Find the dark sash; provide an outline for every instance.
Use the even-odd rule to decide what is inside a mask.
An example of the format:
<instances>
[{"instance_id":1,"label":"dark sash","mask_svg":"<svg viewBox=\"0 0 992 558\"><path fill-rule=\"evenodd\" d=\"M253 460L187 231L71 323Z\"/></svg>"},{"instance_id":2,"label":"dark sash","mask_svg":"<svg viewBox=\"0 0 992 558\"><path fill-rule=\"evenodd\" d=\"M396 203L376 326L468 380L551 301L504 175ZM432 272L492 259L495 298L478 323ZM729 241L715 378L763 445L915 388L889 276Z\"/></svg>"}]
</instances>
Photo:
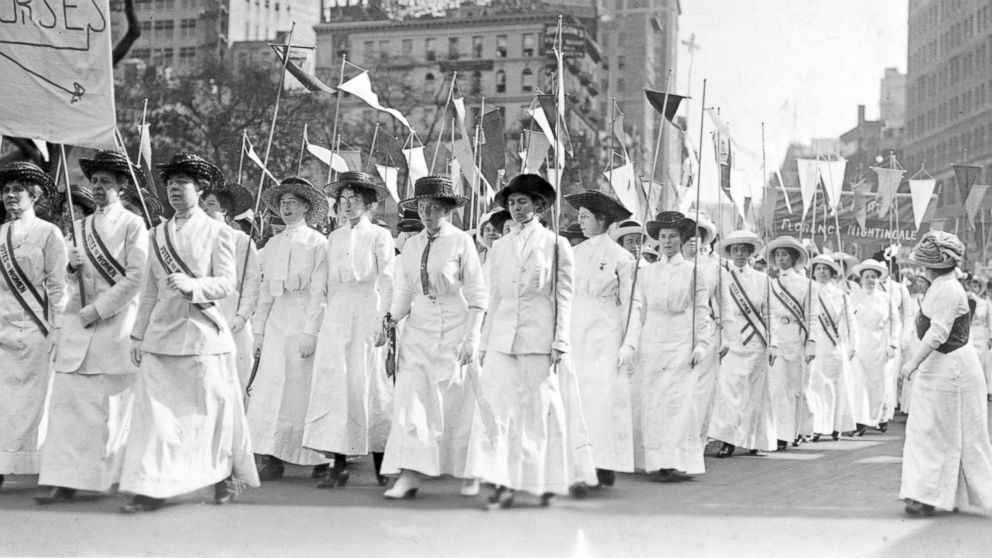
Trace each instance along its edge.
<instances>
[{"instance_id":1,"label":"dark sash","mask_svg":"<svg viewBox=\"0 0 992 558\"><path fill-rule=\"evenodd\" d=\"M169 223L165 223L155 229L152 239L152 247L160 263L167 273L183 273L192 278L199 278L194 274L180 257L176 251L170 235L167 229ZM225 330L226 323L213 301L203 303L191 303L197 308L221 331Z\"/></svg>"},{"instance_id":2,"label":"dark sash","mask_svg":"<svg viewBox=\"0 0 992 558\"><path fill-rule=\"evenodd\" d=\"M839 343L839 329L836 322L831 315L827 306L821 295L818 297L821 308L821 311L819 315L819 321L828 338L835 347Z\"/></svg>"},{"instance_id":3,"label":"dark sash","mask_svg":"<svg viewBox=\"0 0 992 558\"><path fill-rule=\"evenodd\" d=\"M10 224L5 224L6 230L5 241L0 244L0 272L14 297L27 314L38 327L45 336L49 336L50 326L48 322L48 308L47 299L40 295L16 261L12 241L12 228Z\"/></svg>"},{"instance_id":4,"label":"dark sash","mask_svg":"<svg viewBox=\"0 0 992 558\"><path fill-rule=\"evenodd\" d=\"M745 336L743 343L744 345L748 344L753 337L758 336L762 343L768 346L767 337L764 324L760 316L760 312L748 297L746 292L735 270L730 270L732 281L729 285L729 289L732 299L747 322L741 330L742 336Z\"/></svg>"},{"instance_id":5,"label":"dark sash","mask_svg":"<svg viewBox=\"0 0 992 558\"><path fill-rule=\"evenodd\" d=\"M796 320L806 340L809 336L805 321L805 312L802 305L783 285L779 276L775 279L779 289L772 288L772 290L778 300L786 307Z\"/></svg>"},{"instance_id":6,"label":"dark sash","mask_svg":"<svg viewBox=\"0 0 992 558\"><path fill-rule=\"evenodd\" d=\"M93 223L93 216L88 216L82 223L82 236L85 253L98 272L112 287L126 276L125 268L115 259L99 234Z\"/></svg>"}]
</instances>

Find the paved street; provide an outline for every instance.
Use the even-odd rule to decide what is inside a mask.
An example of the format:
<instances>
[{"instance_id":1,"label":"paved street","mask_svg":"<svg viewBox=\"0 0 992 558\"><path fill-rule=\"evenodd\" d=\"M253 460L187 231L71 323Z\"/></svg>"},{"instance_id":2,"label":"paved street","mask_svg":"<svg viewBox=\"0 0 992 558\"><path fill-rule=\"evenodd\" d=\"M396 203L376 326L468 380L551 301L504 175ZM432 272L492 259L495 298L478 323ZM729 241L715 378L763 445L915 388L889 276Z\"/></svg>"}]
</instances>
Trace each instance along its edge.
<instances>
[{"instance_id":1,"label":"paved street","mask_svg":"<svg viewBox=\"0 0 992 558\"><path fill-rule=\"evenodd\" d=\"M907 519L897 498L904 424L900 419L886 434L870 433L863 438L811 444L783 453L723 460L707 457L708 473L694 482L677 485L651 484L638 475L622 475L613 490L602 491L585 500L559 499L548 510L526 501L513 510L483 511L483 498L461 499L456 481L428 482L415 501L386 502L372 480L370 465L362 463L344 490L316 491L307 470L291 468L289 478L249 492L235 505L224 507L210 505L210 492L203 490L157 512L125 517L115 511L125 498L117 496L42 509L33 503L35 477L13 477L0 492L0 555L408 556L533 556L548 557L657 556L987 556L992 544L992 519L970 510L928 519Z\"/></svg>"}]
</instances>

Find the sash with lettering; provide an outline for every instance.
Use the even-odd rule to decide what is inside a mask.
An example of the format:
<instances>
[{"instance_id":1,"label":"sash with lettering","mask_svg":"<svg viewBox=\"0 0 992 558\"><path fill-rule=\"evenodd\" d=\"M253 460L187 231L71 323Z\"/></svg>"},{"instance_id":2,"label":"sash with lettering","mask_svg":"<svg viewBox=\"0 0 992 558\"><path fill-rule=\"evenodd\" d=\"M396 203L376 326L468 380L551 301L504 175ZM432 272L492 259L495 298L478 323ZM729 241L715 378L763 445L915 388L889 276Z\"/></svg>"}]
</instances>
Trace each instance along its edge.
<instances>
[{"instance_id":1,"label":"sash with lettering","mask_svg":"<svg viewBox=\"0 0 992 558\"><path fill-rule=\"evenodd\" d=\"M183 273L192 278L198 278L180 257L177 252L168 229L170 221L154 229L154 233L151 237L153 249L160 263L167 273ZM204 303L192 303L222 332L226 327L226 322L213 301Z\"/></svg>"},{"instance_id":2,"label":"sash with lettering","mask_svg":"<svg viewBox=\"0 0 992 558\"><path fill-rule=\"evenodd\" d=\"M47 296L43 298L27 277L15 259L12 238L12 227L10 223L0 226L0 236L4 236L4 241L0 245L0 273L14 297L26 313L42 332L44 336L48 336L51 328L48 322L48 309Z\"/></svg>"},{"instance_id":3,"label":"sash with lettering","mask_svg":"<svg viewBox=\"0 0 992 558\"><path fill-rule=\"evenodd\" d=\"M839 335L839 329L836 322L830 312L822 296L818 296L821 309L819 316L819 320L823 329L827 336L834 346L838 345Z\"/></svg>"},{"instance_id":4,"label":"sash with lettering","mask_svg":"<svg viewBox=\"0 0 992 558\"><path fill-rule=\"evenodd\" d=\"M82 221L82 235L84 250L90 261L99 273L112 287L126 276L125 268L115 259L99 234L93 223L94 216L89 216Z\"/></svg>"},{"instance_id":5,"label":"sash with lettering","mask_svg":"<svg viewBox=\"0 0 992 558\"><path fill-rule=\"evenodd\" d=\"M780 277L776 277L776 283L779 288L777 289L773 287L772 290L778 300L786 307L796 320L803 335L805 340L809 340L809 335L805 321L805 311L802 304L788 291L782 283Z\"/></svg>"},{"instance_id":6,"label":"sash with lettering","mask_svg":"<svg viewBox=\"0 0 992 558\"><path fill-rule=\"evenodd\" d=\"M729 290L732 299L740 312L745 318L746 322L741 329L741 333L744 338L743 344L746 345L756 336L767 346L768 345L766 332L764 323L757 308L749 298L735 270L730 270L732 281L729 285Z\"/></svg>"}]
</instances>

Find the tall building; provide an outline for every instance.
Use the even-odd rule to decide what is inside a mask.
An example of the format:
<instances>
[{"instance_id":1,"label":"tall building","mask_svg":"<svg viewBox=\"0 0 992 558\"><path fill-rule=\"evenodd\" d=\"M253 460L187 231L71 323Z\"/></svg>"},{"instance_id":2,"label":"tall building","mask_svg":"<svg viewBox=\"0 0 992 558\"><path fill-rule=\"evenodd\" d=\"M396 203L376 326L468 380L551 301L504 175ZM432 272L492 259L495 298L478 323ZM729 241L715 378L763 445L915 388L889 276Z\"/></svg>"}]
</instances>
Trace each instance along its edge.
<instances>
[{"instance_id":1,"label":"tall building","mask_svg":"<svg viewBox=\"0 0 992 558\"><path fill-rule=\"evenodd\" d=\"M923 165L940 182L942 205L960 205L954 185L952 165L964 163L981 166L983 170L981 180L988 184L992 177L992 50L992 6L988 0L910 0L908 15L908 70L906 78L905 153L904 165L914 174Z\"/></svg>"}]
</instances>

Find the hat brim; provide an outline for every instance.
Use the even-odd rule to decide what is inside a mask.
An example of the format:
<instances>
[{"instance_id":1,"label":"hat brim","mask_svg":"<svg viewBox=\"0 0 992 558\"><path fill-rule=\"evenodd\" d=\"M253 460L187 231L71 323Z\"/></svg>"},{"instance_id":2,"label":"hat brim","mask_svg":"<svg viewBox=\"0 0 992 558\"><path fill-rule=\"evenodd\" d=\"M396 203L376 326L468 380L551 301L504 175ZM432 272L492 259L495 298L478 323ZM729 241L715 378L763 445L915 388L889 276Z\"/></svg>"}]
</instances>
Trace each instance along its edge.
<instances>
[{"instance_id":1,"label":"hat brim","mask_svg":"<svg viewBox=\"0 0 992 558\"><path fill-rule=\"evenodd\" d=\"M417 210L417 202L421 200L432 200L445 201L454 205L454 207L462 207L468 203L468 198L460 195L434 194L429 195L424 195L406 199L399 202L399 206L403 209L408 209Z\"/></svg>"},{"instance_id":2,"label":"hat brim","mask_svg":"<svg viewBox=\"0 0 992 558\"><path fill-rule=\"evenodd\" d=\"M683 218L681 221L676 223L664 221L649 221L645 226L646 231L648 236L654 240L657 240L661 230L675 230L679 232L681 237L686 238L691 238L696 235L697 225L695 221L689 218Z\"/></svg>"},{"instance_id":3,"label":"hat brim","mask_svg":"<svg viewBox=\"0 0 992 558\"><path fill-rule=\"evenodd\" d=\"M522 193L538 197L550 206L556 198L556 191L548 182L543 180L535 186L537 187L532 187L516 182L512 182L501 190L496 197L497 204L503 207L508 207L508 199L510 195L517 193Z\"/></svg>"},{"instance_id":4,"label":"hat brim","mask_svg":"<svg viewBox=\"0 0 992 558\"><path fill-rule=\"evenodd\" d=\"M775 249L784 248L792 249L798 252L798 259L793 265L794 268L805 268L809 260L809 256L807 250L798 240L793 237L778 237L767 244L765 251L766 260L770 263L774 262L773 254Z\"/></svg>"},{"instance_id":5,"label":"hat brim","mask_svg":"<svg viewBox=\"0 0 992 558\"><path fill-rule=\"evenodd\" d=\"M722 250L725 256L730 257L730 248L735 245L746 245L751 247L752 251L752 256L757 256L762 246L761 240L756 237L751 238L744 237L740 238L727 238L722 243Z\"/></svg>"},{"instance_id":6,"label":"hat brim","mask_svg":"<svg viewBox=\"0 0 992 558\"><path fill-rule=\"evenodd\" d=\"M861 277L862 273L869 270L875 271L880 274L880 279L885 279L888 275L888 271L882 263L874 264L867 262L862 262L853 268L852 272L859 277Z\"/></svg>"},{"instance_id":7,"label":"hat brim","mask_svg":"<svg viewBox=\"0 0 992 558\"><path fill-rule=\"evenodd\" d=\"M223 174L218 167L206 161L191 159L186 159L175 162L171 161L167 163L157 164L156 168L160 178L163 182L168 180L169 177L178 174L185 174L195 179L203 180L207 183L206 188L209 189L223 187L225 182Z\"/></svg>"},{"instance_id":8,"label":"hat brim","mask_svg":"<svg viewBox=\"0 0 992 558\"><path fill-rule=\"evenodd\" d=\"M279 215L279 201L284 194L289 193L306 200L310 206L304 217L309 224L321 223L327 218L328 210L328 203L325 197L316 189L299 182L289 182L274 186L264 193L263 198L270 211Z\"/></svg>"},{"instance_id":9,"label":"hat brim","mask_svg":"<svg viewBox=\"0 0 992 558\"><path fill-rule=\"evenodd\" d=\"M412 233L419 232L424 229L424 225L420 220L408 219L403 219L398 223L397 228L398 232L403 232Z\"/></svg>"},{"instance_id":10,"label":"hat brim","mask_svg":"<svg viewBox=\"0 0 992 558\"><path fill-rule=\"evenodd\" d=\"M147 179L143 170L139 167L133 164L128 167L127 163L123 161L103 160L80 158L79 165L83 173L87 180L91 180L94 173L100 171L112 172L124 176L130 186L135 186L131 173L132 170L140 188L147 188Z\"/></svg>"},{"instance_id":11,"label":"hat brim","mask_svg":"<svg viewBox=\"0 0 992 558\"><path fill-rule=\"evenodd\" d=\"M592 211L606 215L615 222L628 219L632 216L632 212L627 209L621 202L601 192L595 191L588 191L564 196L565 201L570 205L577 210L584 207Z\"/></svg>"},{"instance_id":12,"label":"hat brim","mask_svg":"<svg viewBox=\"0 0 992 558\"><path fill-rule=\"evenodd\" d=\"M44 195L50 202L54 202L57 196L57 190L54 182L51 176L40 169L33 165L28 165L0 170L0 187L10 182L18 181L37 185L41 187Z\"/></svg>"},{"instance_id":13,"label":"hat brim","mask_svg":"<svg viewBox=\"0 0 992 558\"><path fill-rule=\"evenodd\" d=\"M325 195L332 198L336 198L341 190L347 187L363 189L369 191L374 192L377 203L385 200L389 193L384 187L374 183L351 181L338 181L325 186L323 190Z\"/></svg>"},{"instance_id":14,"label":"hat brim","mask_svg":"<svg viewBox=\"0 0 992 558\"><path fill-rule=\"evenodd\" d=\"M73 188L72 197L73 202L91 211L96 211L96 206L95 201L90 193L88 196L84 194L76 188ZM66 197L65 192L61 192L57 201L57 206L61 207L65 203Z\"/></svg>"},{"instance_id":15,"label":"hat brim","mask_svg":"<svg viewBox=\"0 0 992 558\"><path fill-rule=\"evenodd\" d=\"M830 258L814 258L809 261L811 272L815 269L816 265L824 265L828 267L833 271L836 276L841 276L842 272L838 263Z\"/></svg>"}]
</instances>

